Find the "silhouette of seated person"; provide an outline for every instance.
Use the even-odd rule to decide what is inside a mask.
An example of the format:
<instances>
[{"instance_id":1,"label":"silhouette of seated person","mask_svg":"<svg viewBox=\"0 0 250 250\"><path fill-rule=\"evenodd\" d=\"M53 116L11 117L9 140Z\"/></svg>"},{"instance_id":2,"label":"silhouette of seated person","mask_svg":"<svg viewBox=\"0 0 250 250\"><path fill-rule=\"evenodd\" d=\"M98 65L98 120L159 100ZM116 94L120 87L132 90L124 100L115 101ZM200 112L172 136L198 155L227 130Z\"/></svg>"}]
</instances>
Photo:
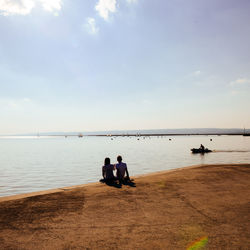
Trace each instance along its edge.
<instances>
[{"instance_id":1,"label":"silhouette of seated person","mask_svg":"<svg viewBox=\"0 0 250 250\"><path fill-rule=\"evenodd\" d=\"M104 165L102 168L102 173L104 181L104 182L109 183L110 183L114 182L116 178L114 176L113 171L115 170L114 165L110 164L110 158L105 158Z\"/></svg>"},{"instance_id":2,"label":"silhouette of seated person","mask_svg":"<svg viewBox=\"0 0 250 250\"><path fill-rule=\"evenodd\" d=\"M205 150L205 148L201 143L200 148L200 150L203 151Z\"/></svg>"},{"instance_id":3,"label":"silhouette of seated person","mask_svg":"<svg viewBox=\"0 0 250 250\"><path fill-rule=\"evenodd\" d=\"M124 183L128 181L130 181L129 175L127 167L127 164L122 162L122 157L119 155L117 158L118 164L115 165L117 171L116 173L118 181L119 179L119 184ZM126 172L126 177L125 175Z\"/></svg>"}]
</instances>

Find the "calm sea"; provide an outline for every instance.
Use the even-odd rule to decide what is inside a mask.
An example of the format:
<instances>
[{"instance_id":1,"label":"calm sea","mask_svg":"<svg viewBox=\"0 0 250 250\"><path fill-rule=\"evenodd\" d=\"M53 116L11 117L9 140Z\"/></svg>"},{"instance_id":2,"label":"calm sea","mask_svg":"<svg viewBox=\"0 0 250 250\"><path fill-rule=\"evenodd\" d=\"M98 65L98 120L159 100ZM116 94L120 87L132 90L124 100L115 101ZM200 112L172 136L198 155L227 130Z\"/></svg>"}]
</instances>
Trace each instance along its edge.
<instances>
[{"instance_id":1,"label":"calm sea","mask_svg":"<svg viewBox=\"0 0 250 250\"><path fill-rule=\"evenodd\" d=\"M213 163L250 163L250 137L236 136L186 136L160 137L142 137L138 138L134 137L66 137L0 137L0 196L5 196L74 185L95 182L101 178L101 169L105 157L110 157L112 162L115 163L117 154L123 155L124 162L127 163L129 172L131 176L165 170L178 168L191 165ZM190 148L197 147L201 144L215 151L206 155L191 154Z\"/></svg>"}]
</instances>

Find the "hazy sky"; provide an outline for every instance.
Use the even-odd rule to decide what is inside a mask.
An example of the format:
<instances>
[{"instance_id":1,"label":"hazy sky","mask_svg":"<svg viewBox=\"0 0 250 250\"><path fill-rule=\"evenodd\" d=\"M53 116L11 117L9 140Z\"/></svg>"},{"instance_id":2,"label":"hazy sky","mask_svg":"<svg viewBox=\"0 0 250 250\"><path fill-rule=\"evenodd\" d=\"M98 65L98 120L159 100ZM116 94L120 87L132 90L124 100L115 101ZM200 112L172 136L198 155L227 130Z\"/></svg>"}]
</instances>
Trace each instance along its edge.
<instances>
[{"instance_id":1,"label":"hazy sky","mask_svg":"<svg viewBox=\"0 0 250 250\"><path fill-rule=\"evenodd\" d=\"M250 0L244 0L134 0L0 0L0 134L33 132L62 131L93 131L97 130L210 127L225 128L243 127L250 128Z\"/></svg>"}]
</instances>

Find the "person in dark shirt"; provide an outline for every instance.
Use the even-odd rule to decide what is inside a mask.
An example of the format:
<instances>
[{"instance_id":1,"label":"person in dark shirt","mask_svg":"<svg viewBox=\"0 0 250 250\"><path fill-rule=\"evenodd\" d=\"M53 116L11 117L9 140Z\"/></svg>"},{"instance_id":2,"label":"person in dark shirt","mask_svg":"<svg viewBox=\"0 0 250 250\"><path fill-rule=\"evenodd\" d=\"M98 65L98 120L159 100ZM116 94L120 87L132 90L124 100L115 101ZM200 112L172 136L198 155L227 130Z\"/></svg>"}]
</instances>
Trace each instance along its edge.
<instances>
[{"instance_id":1,"label":"person in dark shirt","mask_svg":"<svg viewBox=\"0 0 250 250\"><path fill-rule=\"evenodd\" d=\"M102 168L102 173L104 180L104 181L109 182L111 182L115 180L114 174L113 173L114 169L114 165L110 164L110 158L106 157L108 158L105 158L104 165Z\"/></svg>"}]
</instances>

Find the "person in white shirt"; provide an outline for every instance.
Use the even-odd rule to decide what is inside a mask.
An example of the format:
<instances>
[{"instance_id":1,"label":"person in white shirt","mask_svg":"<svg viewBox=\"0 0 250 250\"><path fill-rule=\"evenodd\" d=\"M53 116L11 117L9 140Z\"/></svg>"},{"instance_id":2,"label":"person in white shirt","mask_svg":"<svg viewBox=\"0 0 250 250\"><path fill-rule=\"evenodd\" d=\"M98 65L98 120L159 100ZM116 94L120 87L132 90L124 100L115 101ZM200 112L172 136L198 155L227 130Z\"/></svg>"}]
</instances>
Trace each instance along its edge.
<instances>
[{"instance_id":1,"label":"person in white shirt","mask_svg":"<svg viewBox=\"0 0 250 250\"><path fill-rule=\"evenodd\" d=\"M117 157L118 164L115 165L117 172L116 171L117 179L118 179L120 184L123 182L127 180L130 180L128 171L127 166L127 164L122 162L122 158L120 155L118 156ZM125 174L126 172L126 176L125 178Z\"/></svg>"}]
</instances>

